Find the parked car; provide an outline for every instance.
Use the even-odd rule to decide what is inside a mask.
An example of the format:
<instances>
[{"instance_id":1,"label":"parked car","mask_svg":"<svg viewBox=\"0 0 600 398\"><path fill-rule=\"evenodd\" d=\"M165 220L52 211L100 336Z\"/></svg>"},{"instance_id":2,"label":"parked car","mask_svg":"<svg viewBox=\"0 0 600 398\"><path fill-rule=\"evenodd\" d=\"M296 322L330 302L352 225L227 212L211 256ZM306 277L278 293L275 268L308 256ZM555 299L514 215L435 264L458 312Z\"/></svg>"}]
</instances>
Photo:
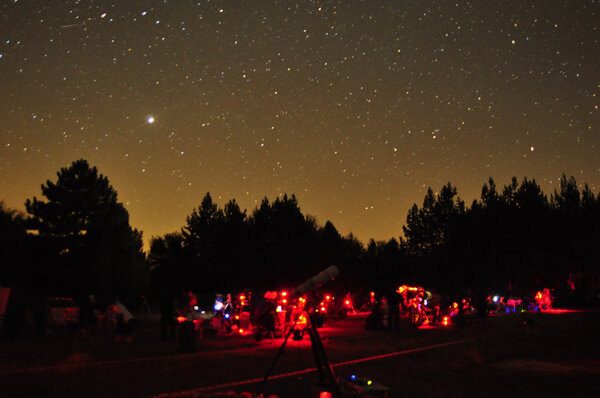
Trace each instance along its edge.
<instances>
[{"instance_id":1,"label":"parked car","mask_svg":"<svg viewBox=\"0 0 600 398\"><path fill-rule=\"evenodd\" d=\"M63 328L69 326L73 326L78 323L79 313L79 308L75 301L71 298L61 298L55 297L49 299L50 319L51 327L55 329Z\"/></svg>"}]
</instances>

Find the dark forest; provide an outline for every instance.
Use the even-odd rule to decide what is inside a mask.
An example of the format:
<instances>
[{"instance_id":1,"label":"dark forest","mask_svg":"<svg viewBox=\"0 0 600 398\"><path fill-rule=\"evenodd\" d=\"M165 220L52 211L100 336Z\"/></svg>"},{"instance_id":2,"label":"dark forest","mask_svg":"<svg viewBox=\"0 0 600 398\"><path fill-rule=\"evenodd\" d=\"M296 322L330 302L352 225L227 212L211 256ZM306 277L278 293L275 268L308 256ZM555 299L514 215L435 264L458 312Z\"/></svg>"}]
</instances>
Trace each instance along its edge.
<instances>
[{"instance_id":1,"label":"dark forest","mask_svg":"<svg viewBox=\"0 0 600 398\"><path fill-rule=\"evenodd\" d=\"M128 214L108 180L83 159L59 171L55 182L47 181L41 188L44 199L33 198L26 201L27 214L21 214L2 205L0 209L0 242L1 248L0 285L19 289L24 297L43 295L76 297L94 293L102 302L118 297L130 304L143 294L152 297L189 290L204 294L252 289L263 290L292 287L333 263L341 269L340 277L331 287L341 293L351 291L358 295L374 290L383 295L403 283L421 284L449 295L466 293L477 294L493 290L516 294L533 289L550 288L570 301L569 285L599 271L600 257L597 246L600 236L600 200L586 184L581 185L572 177L562 176L559 188L547 196L533 178L514 178L500 189L491 177L483 186L480 198L468 205L459 197L457 189L449 182L437 192L429 188L421 205L416 204L407 212L405 225L397 238L362 243L352 235L342 236L330 220L320 225L313 216L303 214L295 194L283 195L272 200L265 197L260 205L250 212L241 209L234 198L220 208L207 193L189 215L181 230L151 239L149 253L143 253L142 234L130 226Z\"/></svg>"}]
</instances>

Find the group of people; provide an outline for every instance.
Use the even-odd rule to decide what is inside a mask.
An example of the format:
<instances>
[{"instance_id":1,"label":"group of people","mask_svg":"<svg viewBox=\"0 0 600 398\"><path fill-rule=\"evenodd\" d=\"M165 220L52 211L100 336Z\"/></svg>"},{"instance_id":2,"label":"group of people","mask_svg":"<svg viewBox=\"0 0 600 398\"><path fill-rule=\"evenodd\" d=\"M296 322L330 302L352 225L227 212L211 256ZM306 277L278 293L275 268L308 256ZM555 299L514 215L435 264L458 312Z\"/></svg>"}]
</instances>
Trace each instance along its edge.
<instances>
[{"instance_id":1,"label":"group of people","mask_svg":"<svg viewBox=\"0 0 600 398\"><path fill-rule=\"evenodd\" d=\"M106 308L104 312L99 312L96 307L96 301L93 295L83 296L79 301L79 333L87 333L98 324L99 320L105 327L112 324L116 325L116 330L115 343L130 343L133 341L135 321L135 317L118 298L111 302Z\"/></svg>"}]
</instances>

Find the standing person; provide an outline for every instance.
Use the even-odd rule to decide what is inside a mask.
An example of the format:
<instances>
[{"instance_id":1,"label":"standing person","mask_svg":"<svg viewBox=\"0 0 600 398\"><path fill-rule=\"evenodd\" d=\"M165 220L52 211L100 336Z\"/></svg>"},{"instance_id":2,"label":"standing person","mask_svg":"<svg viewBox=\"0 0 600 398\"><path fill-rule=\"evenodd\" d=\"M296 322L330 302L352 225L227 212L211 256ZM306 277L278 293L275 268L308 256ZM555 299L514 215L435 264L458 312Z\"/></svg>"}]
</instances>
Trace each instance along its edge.
<instances>
[{"instance_id":1,"label":"standing person","mask_svg":"<svg viewBox=\"0 0 600 398\"><path fill-rule=\"evenodd\" d=\"M388 330L395 332L399 332L400 303L399 294L392 288L388 293L387 297L389 314L388 319Z\"/></svg>"},{"instance_id":2,"label":"standing person","mask_svg":"<svg viewBox=\"0 0 600 398\"><path fill-rule=\"evenodd\" d=\"M162 292L160 299L161 323L161 340L173 340L175 337L175 318L174 297L173 293L171 289L165 288Z\"/></svg>"},{"instance_id":3,"label":"standing person","mask_svg":"<svg viewBox=\"0 0 600 398\"><path fill-rule=\"evenodd\" d=\"M273 341L275 336L275 320L274 316L275 310L275 305L271 300L266 300L262 312L258 316L257 322L258 326L257 330L255 334L255 338L257 341L262 340L263 337L270 337L271 341Z\"/></svg>"},{"instance_id":4,"label":"standing person","mask_svg":"<svg viewBox=\"0 0 600 398\"><path fill-rule=\"evenodd\" d=\"M269 302L267 306L266 310L263 315L262 320L263 326L267 336L268 336L273 340L275 336L275 316L276 308L274 303Z\"/></svg>"},{"instance_id":5,"label":"standing person","mask_svg":"<svg viewBox=\"0 0 600 398\"><path fill-rule=\"evenodd\" d=\"M366 330L377 330L381 328L382 322L382 316L381 312L380 305L375 298L374 292L371 292L371 297L370 301L371 311L366 319L365 326Z\"/></svg>"},{"instance_id":6,"label":"standing person","mask_svg":"<svg viewBox=\"0 0 600 398\"><path fill-rule=\"evenodd\" d=\"M85 339L95 355L97 352L96 345L90 334L91 329L96 325L97 320L94 308L95 298L93 295L83 295L78 301L79 310L78 317L78 327L76 331L72 349L74 352L79 351L82 347L78 344L81 340Z\"/></svg>"},{"instance_id":7,"label":"standing person","mask_svg":"<svg viewBox=\"0 0 600 398\"><path fill-rule=\"evenodd\" d=\"M224 321L224 325L227 333L230 334L232 331L232 325L233 319L231 319L234 314L234 310L232 301L231 294L227 294L225 303L222 311L223 313Z\"/></svg>"},{"instance_id":8,"label":"standing person","mask_svg":"<svg viewBox=\"0 0 600 398\"><path fill-rule=\"evenodd\" d=\"M34 331L35 335L43 335L49 333L48 324L48 317L50 312L50 308L47 300L45 296L41 295L37 295L33 301L33 309Z\"/></svg>"},{"instance_id":9,"label":"standing person","mask_svg":"<svg viewBox=\"0 0 600 398\"><path fill-rule=\"evenodd\" d=\"M94 295L89 295L81 297L78 304L79 306L79 325L82 330L87 331L96 325L97 319L95 312L95 299Z\"/></svg>"},{"instance_id":10,"label":"standing person","mask_svg":"<svg viewBox=\"0 0 600 398\"><path fill-rule=\"evenodd\" d=\"M379 328L386 330L390 329L389 318L390 312L388 300L386 296L382 296L380 300L381 309L380 307L381 321Z\"/></svg>"},{"instance_id":11,"label":"standing person","mask_svg":"<svg viewBox=\"0 0 600 398\"><path fill-rule=\"evenodd\" d=\"M115 339L117 343L125 341L127 343L131 343L133 339L133 331L135 323L135 318L127 308L117 299L116 299L113 305L113 309L117 315L117 335Z\"/></svg>"}]
</instances>

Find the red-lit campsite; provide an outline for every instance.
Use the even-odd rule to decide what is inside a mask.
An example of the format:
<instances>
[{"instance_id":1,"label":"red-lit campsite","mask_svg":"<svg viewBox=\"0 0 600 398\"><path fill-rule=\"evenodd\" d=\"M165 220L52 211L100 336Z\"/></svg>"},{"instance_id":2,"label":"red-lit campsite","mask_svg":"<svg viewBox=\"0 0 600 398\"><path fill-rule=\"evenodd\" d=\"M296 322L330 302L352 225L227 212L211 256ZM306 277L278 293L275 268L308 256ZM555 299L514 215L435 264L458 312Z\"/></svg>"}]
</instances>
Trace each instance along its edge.
<instances>
[{"instance_id":1,"label":"red-lit campsite","mask_svg":"<svg viewBox=\"0 0 600 398\"><path fill-rule=\"evenodd\" d=\"M202 308L202 299L192 292L185 293L174 319L176 338L158 344L151 336L157 325L151 316L140 318L134 343L117 345L111 342L112 327L109 322L87 335L70 334L66 323L75 309L72 300L61 298L51 300L58 323L64 319L63 331L39 341L46 348L58 344L44 360L34 353L25 354L1 343L0 381L14 397L39 395L42 391L60 391L61 397L80 397L81 392L68 386L73 375L95 388L84 396L101 397L110 388L113 396L192 397L320 397L392 397L425 393L431 396L444 396L444 391L460 382L461 396L471 397L480 396L480 388L493 388L492 396L511 396L510 390L499 380L510 375L523 383L544 380L537 388L545 397L577 388L583 391L592 391L590 386L600 372L596 363L598 348L581 344L595 341L600 324L598 313L593 310L556 308L554 292L549 287L517 296L490 291L486 297L465 294L445 295L422 286L398 283L392 291L347 292L339 294L332 281L339 275L336 267L330 267L296 287L257 293L249 289L240 292L215 295L206 309ZM72 345L66 356L57 354L65 341ZM484 387L472 384L471 376L490 383ZM551 342L561 338L563 344L555 349ZM101 385L94 377L99 372L104 376ZM125 387L117 380L127 376L128 383ZM31 377L36 377L37 383L24 383Z\"/></svg>"}]
</instances>

